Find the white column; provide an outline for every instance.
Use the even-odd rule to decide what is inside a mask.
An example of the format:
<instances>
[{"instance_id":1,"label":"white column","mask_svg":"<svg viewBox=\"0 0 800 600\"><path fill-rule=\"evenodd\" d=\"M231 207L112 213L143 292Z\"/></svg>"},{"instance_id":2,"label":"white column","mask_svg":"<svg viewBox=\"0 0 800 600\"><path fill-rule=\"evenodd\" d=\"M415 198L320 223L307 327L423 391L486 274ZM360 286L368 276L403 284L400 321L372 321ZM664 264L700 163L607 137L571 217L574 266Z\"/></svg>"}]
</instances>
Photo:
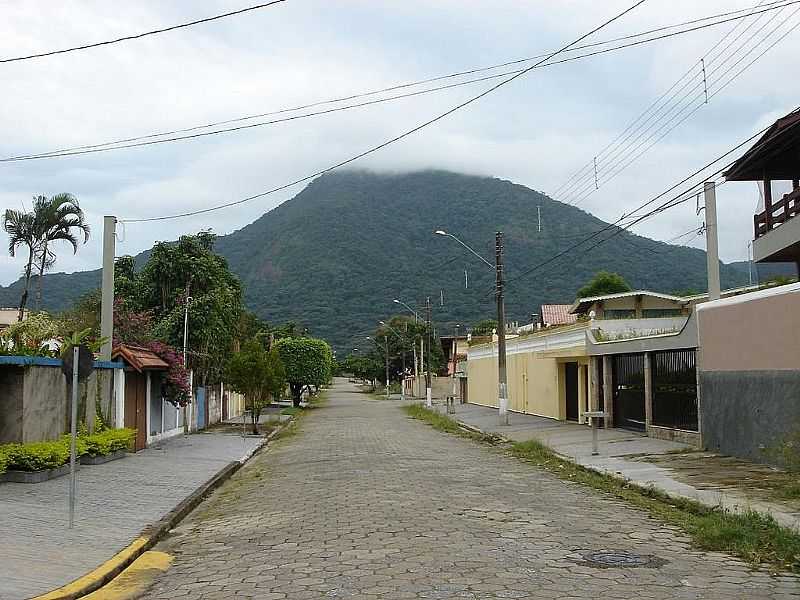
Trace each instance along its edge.
<instances>
[{"instance_id":1,"label":"white column","mask_svg":"<svg viewBox=\"0 0 800 600\"><path fill-rule=\"evenodd\" d=\"M146 439L149 444L151 437L151 409L151 376L148 370L146 377L146 429L147 427L146 435Z\"/></svg>"},{"instance_id":2,"label":"white column","mask_svg":"<svg viewBox=\"0 0 800 600\"><path fill-rule=\"evenodd\" d=\"M706 181L704 187L706 230L707 262L707 269L709 300L716 300L720 298L720 278L718 254L718 238L716 204L715 185L714 181Z\"/></svg>"},{"instance_id":3,"label":"white column","mask_svg":"<svg viewBox=\"0 0 800 600\"><path fill-rule=\"evenodd\" d=\"M119 428L124 427L124 415L125 393L125 373L124 369L114 369L115 414L115 420L114 418L115 427Z\"/></svg>"}]
</instances>

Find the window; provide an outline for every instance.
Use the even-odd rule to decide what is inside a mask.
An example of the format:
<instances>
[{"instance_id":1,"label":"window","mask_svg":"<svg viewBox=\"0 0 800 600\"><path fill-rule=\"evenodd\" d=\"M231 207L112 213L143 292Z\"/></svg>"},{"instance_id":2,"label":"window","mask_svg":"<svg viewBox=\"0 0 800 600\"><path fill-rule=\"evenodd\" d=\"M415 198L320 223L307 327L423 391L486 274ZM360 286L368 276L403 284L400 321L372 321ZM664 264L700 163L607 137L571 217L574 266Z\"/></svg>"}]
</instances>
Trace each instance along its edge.
<instances>
[{"instance_id":1,"label":"window","mask_svg":"<svg viewBox=\"0 0 800 600\"><path fill-rule=\"evenodd\" d=\"M635 309L605 309L603 315L604 319L627 319L635 317Z\"/></svg>"},{"instance_id":2,"label":"window","mask_svg":"<svg viewBox=\"0 0 800 600\"><path fill-rule=\"evenodd\" d=\"M641 312L644 318L654 318L677 317L682 316L682 311L678 307L673 309L645 309Z\"/></svg>"}]
</instances>

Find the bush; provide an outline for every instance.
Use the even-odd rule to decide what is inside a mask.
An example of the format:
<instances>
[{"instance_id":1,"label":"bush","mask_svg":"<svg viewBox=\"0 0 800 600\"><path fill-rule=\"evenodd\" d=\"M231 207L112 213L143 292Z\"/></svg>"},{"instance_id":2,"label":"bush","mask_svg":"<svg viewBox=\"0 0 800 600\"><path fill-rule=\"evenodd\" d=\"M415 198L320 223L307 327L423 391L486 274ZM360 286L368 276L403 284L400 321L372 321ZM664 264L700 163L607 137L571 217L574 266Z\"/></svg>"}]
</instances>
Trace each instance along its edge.
<instances>
[{"instance_id":1,"label":"bush","mask_svg":"<svg viewBox=\"0 0 800 600\"><path fill-rule=\"evenodd\" d=\"M0 474L4 473L6 471L8 460L8 458L5 451L2 446L1 448L0 446Z\"/></svg>"},{"instance_id":2,"label":"bush","mask_svg":"<svg viewBox=\"0 0 800 600\"><path fill-rule=\"evenodd\" d=\"M110 454L118 451L131 449L137 430L125 428L120 429L107 429L100 432L85 436L82 440L85 446L84 452L80 454L87 454L90 456L100 456Z\"/></svg>"},{"instance_id":3,"label":"bush","mask_svg":"<svg viewBox=\"0 0 800 600\"><path fill-rule=\"evenodd\" d=\"M69 460L70 448L68 438L55 441L40 442L20 444L9 444L0 449L7 459L6 469L33 472L57 468L63 465Z\"/></svg>"}]
</instances>

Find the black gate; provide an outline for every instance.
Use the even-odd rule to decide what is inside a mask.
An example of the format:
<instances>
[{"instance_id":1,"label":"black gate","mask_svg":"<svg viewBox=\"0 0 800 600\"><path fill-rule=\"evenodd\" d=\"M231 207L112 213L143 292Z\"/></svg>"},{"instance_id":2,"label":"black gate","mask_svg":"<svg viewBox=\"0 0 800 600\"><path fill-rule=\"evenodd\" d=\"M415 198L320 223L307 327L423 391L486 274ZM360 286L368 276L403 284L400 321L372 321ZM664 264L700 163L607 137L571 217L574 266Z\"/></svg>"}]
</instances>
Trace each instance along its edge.
<instances>
[{"instance_id":1,"label":"black gate","mask_svg":"<svg viewBox=\"0 0 800 600\"><path fill-rule=\"evenodd\" d=\"M578 399L578 363L574 362L564 363L565 385L566 419L572 421L577 421L579 416Z\"/></svg>"},{"instance_id":2,"label":"black gate","mask_svg":"<svg viewBox=\"0 0 800 600\"><path fill-rule=\"evenodd\" d=\"M612 384L613 390L613 409L615 426L642 430L646 429L645 405L644 354L628 354L613 356Z\"/></svg>"},{"instance_id":3,"label":"black gate","mask_svg":"<svg viewBox=\"0 0 800 600\"><path fill-rule=\"evenodd\" d=\"M652 421L655 425L693 431L698 431L698 410L696 376L696 350L684 350L653 352L651 359L653 386L653 408Z\"/></svg>"}]
</instances>

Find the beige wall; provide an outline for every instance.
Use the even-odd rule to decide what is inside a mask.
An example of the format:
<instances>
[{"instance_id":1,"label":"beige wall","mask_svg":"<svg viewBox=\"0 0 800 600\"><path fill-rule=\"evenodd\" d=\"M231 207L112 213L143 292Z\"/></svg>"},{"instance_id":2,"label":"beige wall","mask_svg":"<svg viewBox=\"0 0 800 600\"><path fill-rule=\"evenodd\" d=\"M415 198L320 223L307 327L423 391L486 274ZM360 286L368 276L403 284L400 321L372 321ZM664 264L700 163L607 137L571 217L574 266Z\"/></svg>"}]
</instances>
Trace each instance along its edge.
<instances>
[{"instance_id":1,"label":"beige wall","mask_svg":"<svg viewBox=\"0 0 800 600\"><path fill-rule=\"evenodd\" d=\"M698 311L699 346L698 369L705 371L800 370L800 288L795 285L797 290L786 293L776 293L770 296L744 295L731 299L700 305Z\"/></svg>"},{"instance_id":2,"label":"beige wall","mask_svg":"<svg viewBox=\"0 0 800 600\"><path fill-rule=\"evenodd\" d=\"M566 416L564 373L563 362L578 362L582 369L588 368L589 360L581 350L567 351L555 353L540 353L530 352L507 355L507 372L510 410L563 420ZM468 399L470 403L496 407L498 403L498 381L497 356L467 360ZM589 390L582 384L583 370L579 374L579 409L582 414L588 409Z\"/></svg>"},{"instance_id":3,"label":"beige wall","mask_svg":"<svg viewBox=\"0 0 800 600\"><path fill-rule=\"evenodd\" d=\"M683 308L683 304L672 300L664 299L651 296L642 295L640 302L637 302L637 297L633 296L611 299L598 302L592 305L588 312L594 310L598 319L602 319L603 310L635 310L638 308L642 310L647 309L679 309Z\"/></svg>"}]
</instances>

